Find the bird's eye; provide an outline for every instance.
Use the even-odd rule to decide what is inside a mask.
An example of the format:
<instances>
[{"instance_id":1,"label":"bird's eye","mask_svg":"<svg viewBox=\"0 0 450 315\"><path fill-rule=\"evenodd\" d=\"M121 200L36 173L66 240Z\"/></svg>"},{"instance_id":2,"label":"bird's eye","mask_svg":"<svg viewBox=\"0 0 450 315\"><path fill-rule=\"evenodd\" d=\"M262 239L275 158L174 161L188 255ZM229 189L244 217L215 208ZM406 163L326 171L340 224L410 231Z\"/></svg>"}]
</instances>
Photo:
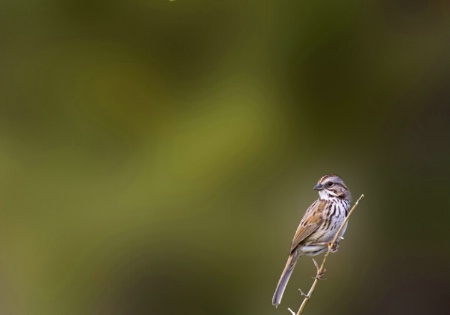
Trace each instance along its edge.
<instances>
[{"instance_id":1,"label":"bird's eye","mask_svg":"<svg viewBox=\"0 0 450 315\"><path fill-rule=\"evenodd\" d=\"M329 187L331 187L333 184L333 182L328 182L327 185Z\"/></svg>"}]
</instances>

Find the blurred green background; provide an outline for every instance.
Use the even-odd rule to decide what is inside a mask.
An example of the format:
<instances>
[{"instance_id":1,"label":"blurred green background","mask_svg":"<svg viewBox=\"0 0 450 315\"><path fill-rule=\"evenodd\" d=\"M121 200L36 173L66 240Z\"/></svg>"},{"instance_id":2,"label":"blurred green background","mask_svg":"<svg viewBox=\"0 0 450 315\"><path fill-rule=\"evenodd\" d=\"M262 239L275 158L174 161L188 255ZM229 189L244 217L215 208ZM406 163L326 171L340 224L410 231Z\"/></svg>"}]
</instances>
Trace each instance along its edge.
<instances>
[{"instance_id":1,"label":"blurred green background","mask_svg":"<svg viewBox=\"0 0 450 315\"><path fill-rule=\"evenodd\" d=\"M296 288L308 289L315 268L309 258L300 260L279 309L272 308L271 298L286 259L293 234L306 208L318 197L312 186L325 173L341 174L356 199L362 192L366 196L353 216L339 253L329 257L326 280L321 282L304 314L447 314L450 307L450 6L448 1L212 1L198 0L58 1L54 0L2 1L0 17L0 313L9 315L63 314L288 314L287 307L298 309L301 298Z\"/></svg>"}]
</instances>

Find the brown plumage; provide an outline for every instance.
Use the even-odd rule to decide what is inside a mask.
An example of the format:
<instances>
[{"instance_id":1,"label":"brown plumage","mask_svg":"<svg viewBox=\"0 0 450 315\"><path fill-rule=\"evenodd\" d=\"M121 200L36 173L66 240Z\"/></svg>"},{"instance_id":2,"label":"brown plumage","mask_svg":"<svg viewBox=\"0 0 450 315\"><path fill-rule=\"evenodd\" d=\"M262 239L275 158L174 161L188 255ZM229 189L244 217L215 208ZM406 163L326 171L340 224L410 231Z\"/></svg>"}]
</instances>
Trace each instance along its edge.
<instances>
[{"instance_id":1,"label":"brown plumage","mask_svg":"<svg viewBox=\"0 0 450 315\"><path fill-rule=\"evenodd\" d=\"M314 188L319 191L319 198L308 208L299 225L295 234L292 242L288 259L279 281L271 303L277 307L280 303L285 289L297 261L300 256L314 256L326 251L328 247L328 243L332 241L336 233L349 211L351 198L350 192L340 177L336 175L326 175L322 177ZM345 233L346 225L340 235L341 237Z\"/></svg>"}]
</instances>

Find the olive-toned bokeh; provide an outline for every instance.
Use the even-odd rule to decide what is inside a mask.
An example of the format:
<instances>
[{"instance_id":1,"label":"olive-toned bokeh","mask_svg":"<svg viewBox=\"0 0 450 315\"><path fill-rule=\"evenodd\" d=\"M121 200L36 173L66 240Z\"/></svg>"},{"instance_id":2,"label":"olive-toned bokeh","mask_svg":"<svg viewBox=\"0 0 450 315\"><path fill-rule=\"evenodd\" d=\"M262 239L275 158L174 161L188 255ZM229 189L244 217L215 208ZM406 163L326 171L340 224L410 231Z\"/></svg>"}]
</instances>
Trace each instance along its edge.
<instances>
[{"instance_id":1,"label":"olive-toned bokeh","mask_svg":"<svg viewBox=\"0 0 450 315\"><path fill-rule=\"evenodd\" d=\"M290 242L301 216L317 195L311 188L325 173L341 174L356 199L362 193L366 195L352 218L339 252L328 259L326 280L320 282L305 314L448 314L450 304L450 7L447 1L217 1L195 0L62 1L48 0L20 1L4 0L0 14L0 314L13 315L58 314L289 314L286 307L298 308L301 298L297 288L308 289L315 269L309 257L300 260L278 310L271 305L271 298L287 256Z\"/></svg>"}]
</instances>

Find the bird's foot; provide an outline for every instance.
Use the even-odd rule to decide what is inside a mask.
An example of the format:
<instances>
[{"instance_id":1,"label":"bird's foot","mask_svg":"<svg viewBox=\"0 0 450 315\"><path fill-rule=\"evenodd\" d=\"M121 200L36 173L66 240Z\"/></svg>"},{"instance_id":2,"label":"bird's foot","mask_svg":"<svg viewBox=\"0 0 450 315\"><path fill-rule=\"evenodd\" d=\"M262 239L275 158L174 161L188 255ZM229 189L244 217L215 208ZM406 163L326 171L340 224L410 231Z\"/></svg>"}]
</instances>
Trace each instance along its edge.
<instances>
[{"instance_id":1,"label":"bird's foot","mask_svg":"<svg viewBox=\"0 0 450 315\"><path fill-rule=\"evenodd\" d=\"M334 244L330 243L327 244L328 248L328 249L330 252L331 253L336 253L339 249L339 243L337 240Z\"/></svg>"}]
</instances>

